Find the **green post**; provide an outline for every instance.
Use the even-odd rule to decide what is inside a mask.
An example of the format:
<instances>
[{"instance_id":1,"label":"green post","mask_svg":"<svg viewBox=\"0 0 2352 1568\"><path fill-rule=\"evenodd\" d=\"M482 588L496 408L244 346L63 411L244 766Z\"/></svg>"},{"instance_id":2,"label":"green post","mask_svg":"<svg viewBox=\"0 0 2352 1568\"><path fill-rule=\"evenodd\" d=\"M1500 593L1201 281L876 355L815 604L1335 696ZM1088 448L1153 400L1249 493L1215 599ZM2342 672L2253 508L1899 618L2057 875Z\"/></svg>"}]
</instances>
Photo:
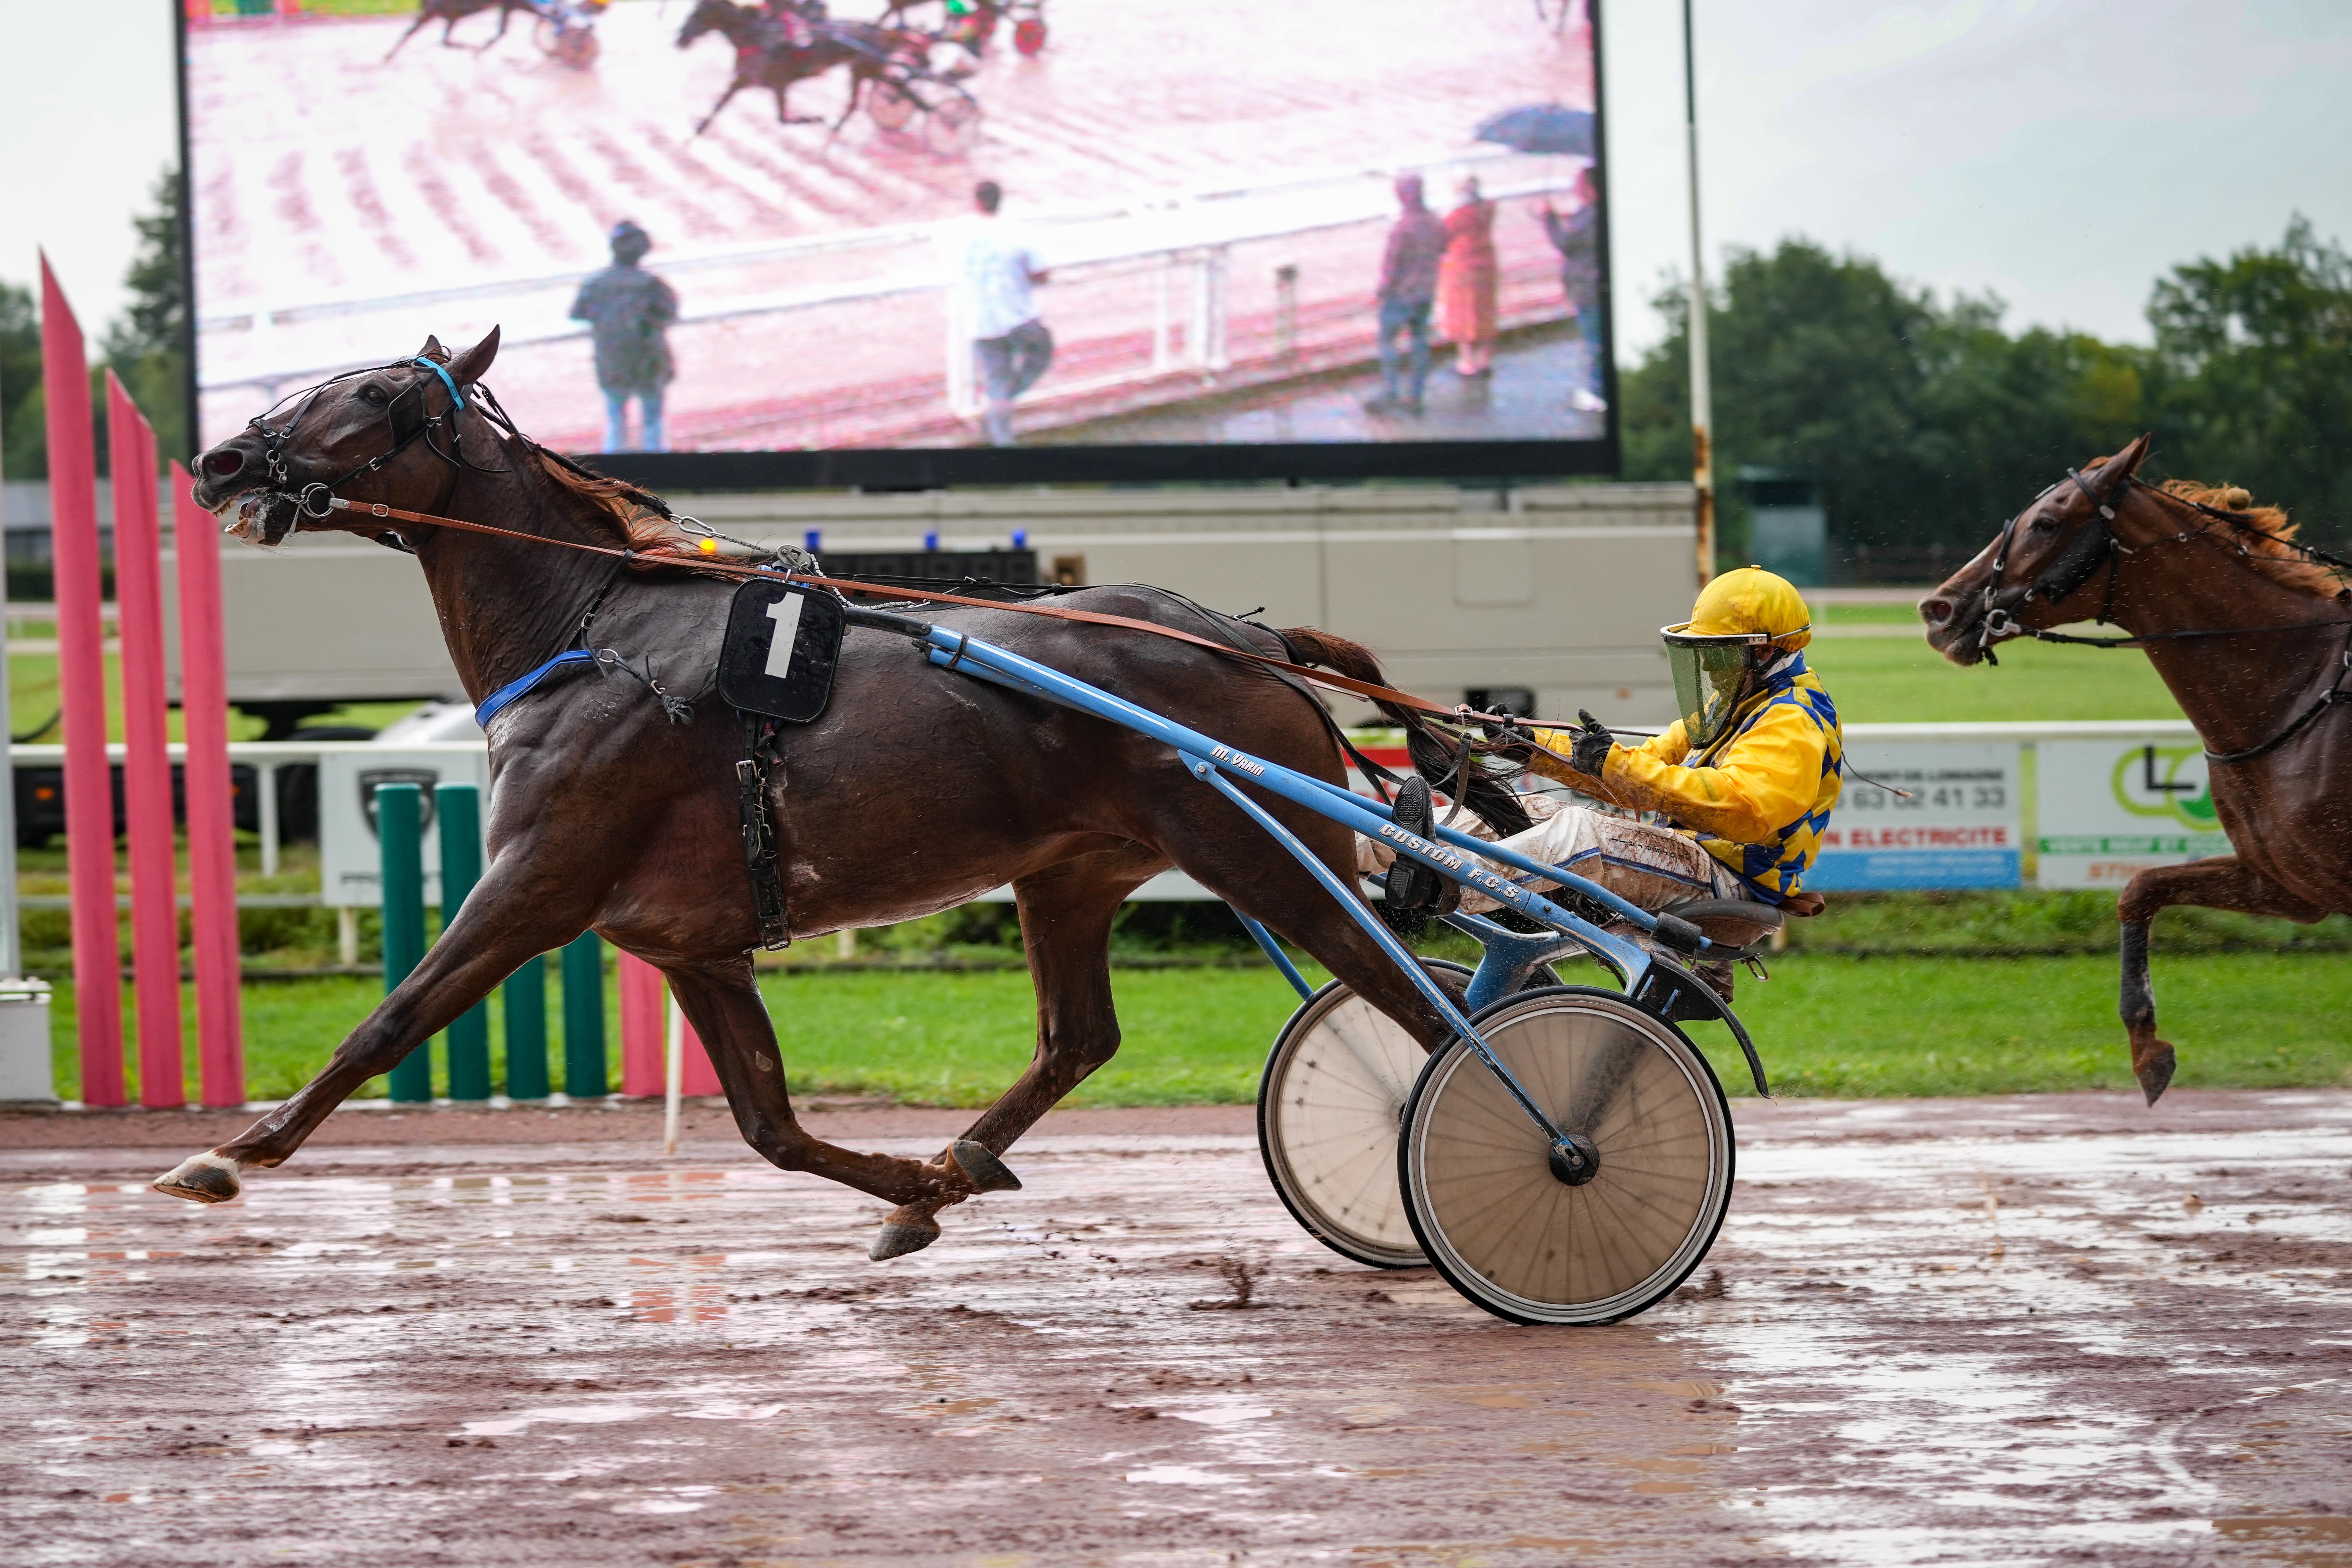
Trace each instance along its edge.
<instances>
[{"instance_id":1,"label":"green post","mask_svg":"<svg viewBox=\"0 0 2352 1568\"><path fill-rule=\"evenodd\" d=\"M591 931L563 948L561 961L564 1034L565 1092L573 1099L603 1097L607 1091L604 1011L604 964L601 940Z\"/></svg>"},{"instance_id":2,"label":"green post","mask_svg":"<svg viewBox=\"0 0 2352 1568\"><path fill-rule=\"evenodd\" d=\"M543 954L529 958L502 986L506 1043L507 1095L515 1100L544 1100L550 1092L546 1019L546 965Z\"/></svg>"},{"instance_id":3,"label":"green post","mask_svg":"<svg viewBox=\"0 0 2352 1568\"><path fill-rule=\"evenodd\" d=\"M424 899L420 819L421 792L415 784L388 784L378 787L374 796L380 846L383 958L387 993L394 989L414 971L424 955ZM388 1075L391 1099L396 1101L430 1101L432 1093L429 1042L421 1041Z\"/></svg>"},{"instance_id":4,"label":"green post","mask_svg":"<svg viewBox=\"0 0 2352 1568\"><path fill-rule=\"evenodd\" d=\"M445 935L480 878L482 858L478 786L471 784L439 784L434 786L439 826L442 925ZM446 1036L449 1097L456 1101L487 1101L491 1092L488 1009L486 1001L476 1005L450 1025Z\"/></svg>"}]
</instances>

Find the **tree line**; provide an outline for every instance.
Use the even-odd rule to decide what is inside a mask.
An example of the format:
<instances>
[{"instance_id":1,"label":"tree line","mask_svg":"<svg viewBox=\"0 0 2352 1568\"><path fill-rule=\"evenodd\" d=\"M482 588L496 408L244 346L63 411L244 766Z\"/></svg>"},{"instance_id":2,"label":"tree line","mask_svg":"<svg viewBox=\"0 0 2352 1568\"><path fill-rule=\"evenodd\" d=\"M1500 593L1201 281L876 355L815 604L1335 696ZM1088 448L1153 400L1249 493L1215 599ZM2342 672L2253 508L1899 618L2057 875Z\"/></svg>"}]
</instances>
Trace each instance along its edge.
<instances>
[{"instance_id":1,"label":"tree line","mask_svg":"<svg viewBox=\"0 0 2352 1568\"><path fill-rule=\"evenodd\" d=\"M1960 294L1945 300L1891 277L1876 261L1791 237L1769 253L1735 248L1708 304L1718 487L1724 497L1723 562L1736 563L1744 550L1746 509L1736 477L1744 468L1809 479L1820 489L1833 552L1941 544L1963 561L2041 489L2091 457L2113 452L2144 431L2156 435L2148 475L2243 485L2261 501L2283 504L2314 542L2352 539L2352 257L2295 217L2278 244L2179 265L2155 283L2146 310L2153 342L2144 347L2039 328L2007 332L1998 298ZM1673 330L1620 381L1625 475L1633 479L1689 477L1687 291L1677 287L1654 301Z\"/></svg>"},{"instance_id":2,"label":"tree line","mask_svg":"<svg viewBox=\"0 0 2352 1568\"><path fill-rule=\"evenodd\" d=\"M91 368L99 469L104 474L108 465L104 372L111 367L155 428L161 456L184 459L194 454L186 390L185 337L188 318L182 260L184 231L178 174L166 169L151 187L151 209L133 220L139 242L125 278L131 302L98 341ZM0 281L0 472L12 480L47 478L46 400L42 379L38 297L32 288Z\"/></svg>"}]
</instances>

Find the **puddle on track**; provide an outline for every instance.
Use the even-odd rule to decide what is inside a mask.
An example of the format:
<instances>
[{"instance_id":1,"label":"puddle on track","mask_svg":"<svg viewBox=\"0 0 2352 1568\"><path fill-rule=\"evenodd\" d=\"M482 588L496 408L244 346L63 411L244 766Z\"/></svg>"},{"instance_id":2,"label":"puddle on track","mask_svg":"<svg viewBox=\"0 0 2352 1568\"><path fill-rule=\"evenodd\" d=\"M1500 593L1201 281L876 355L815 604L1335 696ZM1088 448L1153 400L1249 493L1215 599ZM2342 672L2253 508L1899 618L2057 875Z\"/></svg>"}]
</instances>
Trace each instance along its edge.
<instances>
[{"instance_id":1,"label":"puddle on track","mask_svg":"<svg viewBox=\"0 0 2352 1568\"><path fill-rule=\"evenodd\" d=\"M1269 1194L1253 1146L1234 1138L1045 1139L1015 1152L1027 1188L949 1211L942 1243L884 1267L863 1257L880 1205L713 1144L666 1166L648 1152L484 1147L339 1154L328 1173L259 1173L241 1203L205 1210L146 1194L122 1153L89 1157L89 1180L14 1185L1 1266L11 1563L230 1564L265 1560L532 1564L815 1563L1534 1564L1788 1560L1832 1563L2336 1563L2352 1560L2352 1094L2225 1098L2152 1124L2042 1106L2004 1137L1979 1103L1935 1106L1772 1108L1742 1126L1741 1191L1691 1291L1633 1323L1584 1331L1515 1329L1468 1308L1428 1273L1362 1270L1306 1238ZM1250 1310L1195 1310L1230 1296L1221 1259L1256 1266Z\"/></svg>"}]
</instances>

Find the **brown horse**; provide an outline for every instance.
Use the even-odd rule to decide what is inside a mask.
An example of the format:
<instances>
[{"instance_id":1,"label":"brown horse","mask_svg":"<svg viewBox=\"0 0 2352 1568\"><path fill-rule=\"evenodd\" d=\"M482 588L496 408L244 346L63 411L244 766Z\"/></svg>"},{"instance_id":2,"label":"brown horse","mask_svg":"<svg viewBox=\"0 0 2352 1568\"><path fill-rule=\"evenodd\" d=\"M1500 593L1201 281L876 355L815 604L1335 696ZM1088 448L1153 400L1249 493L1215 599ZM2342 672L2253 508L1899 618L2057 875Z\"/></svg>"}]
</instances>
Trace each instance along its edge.
<instances>
[{"instance_id":1,"label":"brown horse","mask_svg":"<svg viewBox=\"0 0 2352 1568\"><path fill-rule=\"evenodd\" d=\"M475 47L478 52L486 51L504 37L514 12L520 11L534 16L544 15L540 0L422 0L416 17L383 58L388 62L415 33L437 19L444 24L443 47L456 47L451 36L457 21L496 7L499 13L497 30L482 44Z\"/></svg>"},{"instance_id":2,"label":"brown horse","mask_svg":"<svg viewBox=\"0 0 2352 1568\"><path fill-rule=\"evenodd\" d=\"M2133 1070L2152 1105L2176 1071L2175 1047L2158 1037L2147 962L2149 921L2167 906L2201 906L2308 922L2352 910L2352 595L2343 565L2299 542L2279 508L2249 509L2247 492L2175 480L2157 488L2135 477L2149 446L2144 436L2124 451L2047 489L1986 549L1920 604L1931 645L1958 665L1997 661L1990 650L2006 639L2095 617L2127 631L2126 645L2143 647L2208 748L2212 798L2234 853L2138 873L2121 892L2121 1016L2130 1037Z\"/></svg>"},{"instance_id":3,"label":"brown horse","mask_svg":"<svg viewBox=\"0 0 2352 1568\"><path fill-rule=\"evenodd\" d=\"M814 1139L795 1122L777 1045L749 959L760 938L738 813L743 728L709 689L732 586L679 568L698 542L636 490L583 475L485 415L477 384L496 355L497 331L467 352L338 377L198 458L195 497L257 543L278 544L299 524L379 534L360 510L299 518L291 497L315 483L344 497L564 540L635 548L651 574L552 545L423 525L382 537L418 555L457 669L476 701L575 645L620 650L632 671L574 665L490 721L489 867L443 937L300 1091L235 1140L158 1179L157 1190L205 1202L235 1196L242 1169L279 1165L346 1096L443 1029L526 961L589 931L660 967L711 1055L744 1139L778 1167L812 1172L897 1204L874 1256L914 1250L937 1237L936 1210L1013 1180L995 1156L1118 1048L1107 941L1123 900L1171 866L1301 946L1429 1047L1445 1037L1440 1017L1315 879L1216 792L1191 780L1171 749L1101 721L932 667L906 637L853 626L826 711L786 733L767 802L786 861L790 931L796 937L915 919L1011 883L1039 1005L1038 1041L1031 1066L945 1154L929 1162L850 1151ZM1335 781L1343 776L1336 731L1316 700L1265 667L1161 637L993 609L955 609L938 617L1284 765ZM1157 589L1084 589L1059 602L1168 624L1279 657L1283 647L1369 680L1378 665L1358 646L1301 627L1280 634L1207 612ZM1352 886L1353 837L1343 826L1267 796L1266 806Z\"/></svg>"},{"instance_id":4,"label":"brown horse","mask_svg":"<svg viewBox=\"0 0 2352 1568\"><path fill-rule=\"evenodd\" d=\"M829 128L836 135L875 84L924 70L922 37L873 24L832 21L788 6L781 13L749 9L730 0L698 0L680 29L676 47L684 49L711 32L723 36L736 50L736 66L729 86L694 131L698 137L738 92L747 88L765 88L773 94L781 124L822 123L822 116L793 116L787 109L788 94L794 84L818 78L842 65L850 68L849 90L841 115Z\"/></svg>"}]
</instances>

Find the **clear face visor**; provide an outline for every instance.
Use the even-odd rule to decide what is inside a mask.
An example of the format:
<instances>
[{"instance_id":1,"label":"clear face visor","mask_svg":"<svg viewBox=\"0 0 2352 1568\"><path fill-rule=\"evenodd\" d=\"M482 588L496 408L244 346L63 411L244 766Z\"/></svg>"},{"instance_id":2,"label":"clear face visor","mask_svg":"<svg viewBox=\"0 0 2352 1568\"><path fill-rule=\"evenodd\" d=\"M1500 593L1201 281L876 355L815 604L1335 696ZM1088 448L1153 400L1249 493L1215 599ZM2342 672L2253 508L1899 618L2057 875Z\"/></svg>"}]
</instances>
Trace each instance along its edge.
<instances>
[{"instance_id":1,"label":"clear face visor","mask_svg":"<svg viewBox=\"0 0 2352 1568\"><path fill-rule=\"evenodd\" d=\"M1770 639L1762 634L1706 637L1690 635L1682 625L1661 629L1679 710L1689 742L1696 748L1705 748L1722 737L1746 694L1753 664L1751 651L1764 647Z\"/></svg>"}]
</instances>

